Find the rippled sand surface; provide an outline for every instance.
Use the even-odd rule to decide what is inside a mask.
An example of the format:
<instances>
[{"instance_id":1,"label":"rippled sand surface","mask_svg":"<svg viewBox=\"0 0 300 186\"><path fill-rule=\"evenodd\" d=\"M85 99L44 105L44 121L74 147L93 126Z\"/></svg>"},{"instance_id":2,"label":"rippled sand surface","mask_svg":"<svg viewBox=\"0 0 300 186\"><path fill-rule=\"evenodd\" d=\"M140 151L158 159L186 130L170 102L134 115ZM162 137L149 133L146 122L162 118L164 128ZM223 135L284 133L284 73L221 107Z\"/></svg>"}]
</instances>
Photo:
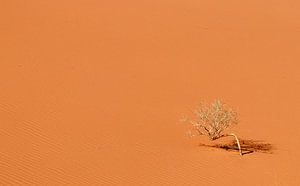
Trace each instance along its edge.
<instances>
[{"instance_id":1,"label":"rippled sand surface","mask_svg":"<svg viewBox=\"0 0 300 186\"><path fill-rule=\"evenodd\" d=\"M116 0L62 0L43 1L1 0L0 8L0 185L208 185L260 185L269 186L282 185L293 186L300 185L299 171L300 161L300 72L300 2L293 0L212 1L194 0L159 0L147 1L130 0L126 1ZM219 148L221 144L231 143L229 138L212 143L202 137L190 139L186 136L187 126L179 121L182 116L191 114L191 110L201 101L211 101L218 97L239 111L241 122L230 130L247 142L258 141L273 145L273 153L254 152L239 156L237 151Z\"/></svg>"}]
</instances>

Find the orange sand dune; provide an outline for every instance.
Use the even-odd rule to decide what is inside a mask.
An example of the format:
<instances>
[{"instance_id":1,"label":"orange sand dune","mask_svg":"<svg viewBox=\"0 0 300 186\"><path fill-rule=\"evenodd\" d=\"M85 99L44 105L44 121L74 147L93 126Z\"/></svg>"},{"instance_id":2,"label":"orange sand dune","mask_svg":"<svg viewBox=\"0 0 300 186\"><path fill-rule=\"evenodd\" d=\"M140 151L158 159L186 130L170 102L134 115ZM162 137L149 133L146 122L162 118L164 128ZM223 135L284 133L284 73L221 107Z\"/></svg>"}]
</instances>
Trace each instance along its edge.
<instances>
[{"instance_id":1,"label":"orange sand dune","mask_svg":"<svg viewBox=\"0 0 300 186\"><path fill-rule=\"evenodd\" d=\"M300 185L300 116L300 53L300 2L295 0L209 1L196 0L112 1L99 0L47 1L2 0L0 4L0 156L0 185L225 185L282 185L293 186ZM201 101L209 101L219 97L240 112L240 124L231 129L245 140L262 140L275 146L273 154L257 152L241 156L234 152L200 146L208 141L202 137L188 139L185 134L188 127L179 122L182 115L189 115L191 110Z\"/></svg>"}]
</instances>

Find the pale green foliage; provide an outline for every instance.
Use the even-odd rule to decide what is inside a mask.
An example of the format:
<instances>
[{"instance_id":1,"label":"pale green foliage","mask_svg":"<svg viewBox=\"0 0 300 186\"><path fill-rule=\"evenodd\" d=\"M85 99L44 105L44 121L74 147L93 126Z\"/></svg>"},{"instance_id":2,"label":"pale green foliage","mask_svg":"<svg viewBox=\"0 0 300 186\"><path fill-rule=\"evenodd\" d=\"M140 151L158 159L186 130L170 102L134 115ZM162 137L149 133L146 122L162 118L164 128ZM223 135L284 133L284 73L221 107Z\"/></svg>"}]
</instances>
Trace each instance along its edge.
<instances>
[{"instance_id":1,"label":"pale green foliage","mask_svg":"<svg viewBox=\"0 0 300 186\"><path fill-rule=\"evenodd\" d=\"M192 128L197 131L199 135L204 135L208 136L211 140L214 140L224 136L223 135L222 132L226 129L231 125L237 123L237 113L232 109L228 107L219 100L215 100L210 104L202 104L194 111L195 117L195 119L191 119L188 121L192 124Z\"/></svg>"}]
</instances>

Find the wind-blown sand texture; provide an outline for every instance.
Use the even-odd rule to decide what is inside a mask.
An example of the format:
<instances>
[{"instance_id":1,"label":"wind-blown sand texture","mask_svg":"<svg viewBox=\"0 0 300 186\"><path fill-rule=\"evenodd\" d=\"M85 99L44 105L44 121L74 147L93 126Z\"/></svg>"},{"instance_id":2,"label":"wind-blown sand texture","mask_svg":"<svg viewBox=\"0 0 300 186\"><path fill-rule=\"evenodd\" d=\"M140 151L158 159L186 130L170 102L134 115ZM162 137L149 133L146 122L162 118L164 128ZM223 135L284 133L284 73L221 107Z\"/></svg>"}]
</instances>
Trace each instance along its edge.
<instances>
[{"instance_id":1,"label":"wind-blown sand texture","mask_svg":"<svg viewBox=\"0 0 300 186\"><path fill-rule=\"evenodd\" d=\"M207 0L153 0L149 1L131 0L26 0L0 0L0 176L0 185L187 185L235 185L292 186L300 185L300 72L300 2L295 0L253 0L245 1L231 0L227 1ZM215 98L219 98L238 110L241 122L230 130L248 142L260 140L265 144L272 144L272 154L256 151L241 156L229 146L232 139L224 139L212 144L204 137L188 138L185 134L189 127L179 121L182 116L188 114L201 101L211 101ZM218 145L228 150L208 147Z\"/></svg>"}]
</instances>

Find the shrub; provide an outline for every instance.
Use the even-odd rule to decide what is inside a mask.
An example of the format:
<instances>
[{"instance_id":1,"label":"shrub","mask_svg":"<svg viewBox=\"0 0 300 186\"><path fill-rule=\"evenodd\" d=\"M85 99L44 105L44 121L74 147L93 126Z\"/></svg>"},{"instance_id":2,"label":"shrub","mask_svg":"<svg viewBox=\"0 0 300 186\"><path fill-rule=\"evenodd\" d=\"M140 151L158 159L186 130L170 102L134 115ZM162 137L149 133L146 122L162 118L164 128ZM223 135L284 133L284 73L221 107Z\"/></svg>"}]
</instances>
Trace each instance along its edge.
<instances>
[{"instance_id":1,"label":"shrub","mask_svg":"<svg viewBox=\"0 0 300 186\"><path fill-rule=\"evenodd\" d=\"M218 99L209 104L202 104L194 111L195 119L186 119L192 126L192 130L196 131L198 135L203 135L207 136L210 140L216 140L223 137L233 136L235 139L237 143L239 150L240 155L242 155L242 151L241 149L239 140L237 136L233 133L224 134L225 129L226 129L230 126L238 123L237 114L234 110L223 103L219 100Z\"/></svg>"}]
</instances>

